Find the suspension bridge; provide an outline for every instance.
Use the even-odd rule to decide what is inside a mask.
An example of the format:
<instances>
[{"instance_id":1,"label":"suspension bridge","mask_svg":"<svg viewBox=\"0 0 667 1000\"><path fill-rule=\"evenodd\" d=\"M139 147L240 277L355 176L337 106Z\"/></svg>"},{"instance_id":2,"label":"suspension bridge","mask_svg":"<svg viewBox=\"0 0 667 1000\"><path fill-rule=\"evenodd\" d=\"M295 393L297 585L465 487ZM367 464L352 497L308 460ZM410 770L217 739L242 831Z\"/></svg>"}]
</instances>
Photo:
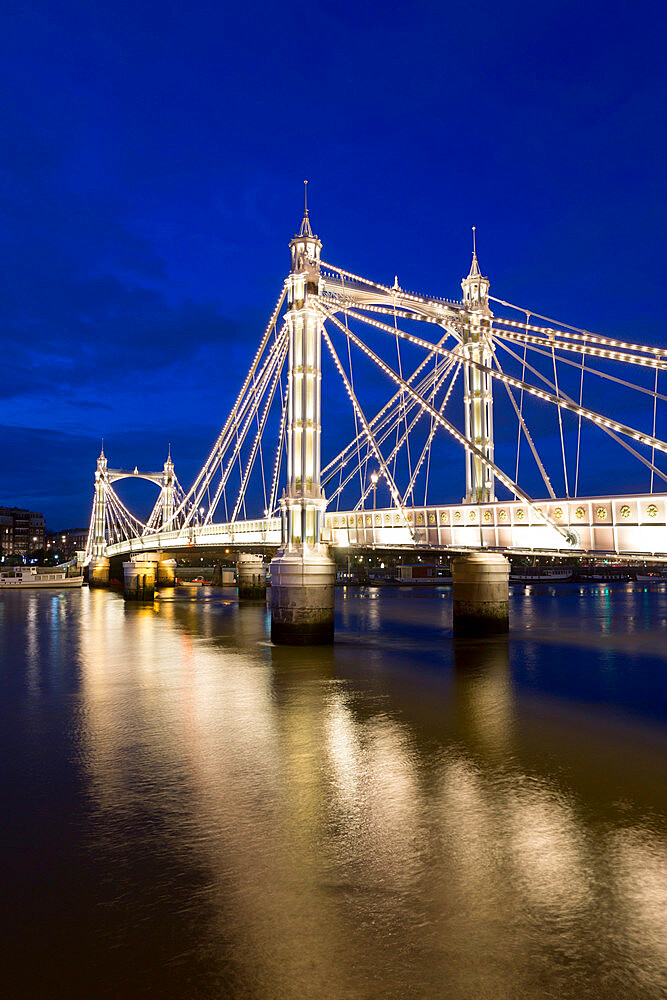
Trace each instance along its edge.
<instances>
[{"instance_id":1,"label":"suspension bridge","mask_svg":"<svg viewBox=\"0 0 667 1000\"><path fill-rule=\"evenodd\" d=\"M657 434L659 408L667 399L660 391L659 375L667 366L667 349L601 336L491 296L489 279L480 270L473 233L472 263L459 300L442 299L371 280L322 259L322 241L313 233L307 203L299 231L290 243L290 269L239 392L206 461L187 491L179 483L170 453L160 472L110 469L104 451L99 455L86 556L91 583L107 583L110 558L124 557L140 566L199 549L276 554L271 565L274 639L316 619L319 605L333 606L333 550L372 548L449 552L607 554L625 558L667 555L667 494L658 490L667 479L658 462L667 445ZM614 489L615 461L599 494L581 496L583 442L592 430L605 446L645 469L648 491L619 495ZM160 487L156 502L146 521L129 511L115 486L127 478L145 478ZM462 480L465 467L465 490L459 502L438 502L438 495ZM502 401L503 463L498 458L493 414ZM329 441L339 441L346 419L351 433L341 448L330 449ZM612 417L611 412L630 414L627 424ZM458 466L453 447L464 457Z\"/></svg>"}]
</instances>

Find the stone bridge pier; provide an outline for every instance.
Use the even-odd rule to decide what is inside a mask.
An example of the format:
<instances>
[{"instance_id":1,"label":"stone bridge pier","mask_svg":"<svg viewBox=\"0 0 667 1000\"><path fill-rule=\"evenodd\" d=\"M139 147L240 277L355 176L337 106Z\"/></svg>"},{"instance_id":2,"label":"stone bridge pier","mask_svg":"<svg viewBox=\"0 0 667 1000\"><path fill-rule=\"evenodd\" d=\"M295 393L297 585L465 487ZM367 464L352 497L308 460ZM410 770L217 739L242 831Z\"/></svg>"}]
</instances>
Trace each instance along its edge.
<instances>
[{"instance_id":1,"label":"stone bridge pier","mask_svg":"<svg viewBox=\"0 0 667 1000\"><path fill-rule=\"evenodd\" d=\"M455 559L452 565L453 587L453 630L455 635L479 637L486 635L507 633L509 629L509 562L503 554L481 550Z\"/></svg>"},{"instance_id":2,"label":"stone bridge pier","mask_svg":"<svg viewBox=\"0 0 667 1000\"><path fill-rule=\"evenodd\" d=\"M108 557L98 556L91 559L88 568L88 583L91 588L98 587L108 587L110 578L110 561Z\"/></svg>"},{"instance_id":3,"label":"stone bridge pier","mask_svg":"<svg viewBox=\"0 0 667 1000\"><path fill-rule=\"evenodd\" d=\"M261 554L240 553L237 563L237 586L239 600L264 600L266 596L268 565Z\"/></svg>"},{"instance_id":4,"label":"stone bridge pier","mask_svg":"<svg viewBox=\"0 0 667 1000\"><path fill-rule=\"evenodd\" d=\"M123 562L124 584L124 597L126 601L153 601L157 572L157 556L153 554L147 554L135 557L129 561Z\"/></svg>"},{"instance_id":5,"label":"stone bridge pier","mask_svg":"<svg viewBox=\"0 0 667 1000\"><path fill-rule=\"evenodd\" d=\"M156 576L156 582L159 587L175 587L177 562L176 559L168 558L160 553L158 557Z\"/></svg>"},{"instance_id":6,"label":"stone bridge pier","mask_svg":"<svg viewBox=\"0 0 667 1000\"><path fill-rule=\"evenodd\" d=\"M161 552L143 554L134 556L130 561L123 562L124 590L125 600L140 601L153 601L156 586L171 587L175 585L177 563L175 559L169 558Z\"/></svg>"}]
</instances>

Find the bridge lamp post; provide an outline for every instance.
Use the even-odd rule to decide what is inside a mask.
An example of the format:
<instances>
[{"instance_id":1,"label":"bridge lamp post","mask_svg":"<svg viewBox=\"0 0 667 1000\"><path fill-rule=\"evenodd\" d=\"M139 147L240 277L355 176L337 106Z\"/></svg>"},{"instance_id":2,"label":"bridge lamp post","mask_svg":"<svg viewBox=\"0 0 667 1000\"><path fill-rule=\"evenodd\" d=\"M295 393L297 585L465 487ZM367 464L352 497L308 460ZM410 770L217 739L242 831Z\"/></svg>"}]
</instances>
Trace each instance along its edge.
<instances>
[{"instance_id":1,"label":"bridge lamp post","mask_svg":"<svg viewBox=\"0 0 667 1000\"><path fill-rule=\"evenodd\" d=\"M376 509L376 493L377 485L379 477L376 471L371 474L371 480L373 492L373 511L377 510Z\"/></svg>"}]
</instances>

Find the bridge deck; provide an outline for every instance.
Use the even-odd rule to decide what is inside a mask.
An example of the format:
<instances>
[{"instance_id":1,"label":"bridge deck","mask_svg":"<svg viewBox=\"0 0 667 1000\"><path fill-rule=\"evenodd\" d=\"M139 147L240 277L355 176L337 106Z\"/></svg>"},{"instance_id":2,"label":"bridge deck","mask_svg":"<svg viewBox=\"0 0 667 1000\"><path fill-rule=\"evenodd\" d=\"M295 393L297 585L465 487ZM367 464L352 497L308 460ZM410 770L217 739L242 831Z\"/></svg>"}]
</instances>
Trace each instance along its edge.
<instances>
[{"instance_id":1,"label":"bridge deck","mask_svg":"<svg viewBox=\"0 0 667 1000\"><path fill-rule=\"evenodd\" d=\"M538 501L535 506L560 526L572 528L577 537L577 543L569 548L563 536L550 524L545 523L530 505L520 502L501 502L479 505L466 504L405 508L405 516L395 508L346 512L330 512L325 515L324 540L341 549L358 547L463 549L484 547L513 551L567 552L576 553L594 552L621 555L667 555L667 494L620 496ZM246 546L275 547L281 542L279 518L263 518L152 534L107 546L108 556L155 550L167 551L187 549L194 546L242 548Z\"/></svg>"}]
</instances>

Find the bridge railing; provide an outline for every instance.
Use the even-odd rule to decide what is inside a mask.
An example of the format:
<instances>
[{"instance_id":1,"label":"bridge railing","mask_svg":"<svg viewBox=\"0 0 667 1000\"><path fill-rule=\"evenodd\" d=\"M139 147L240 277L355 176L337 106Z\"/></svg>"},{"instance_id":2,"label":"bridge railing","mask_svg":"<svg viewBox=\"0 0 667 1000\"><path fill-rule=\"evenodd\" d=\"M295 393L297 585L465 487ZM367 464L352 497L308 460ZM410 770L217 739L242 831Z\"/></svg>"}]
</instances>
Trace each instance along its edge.
<instances>
[{"instance_id":1,"label":"bridge railing","mask_svg":"<svg viewBox=\"0 0 667 1000\"><path fill-rule=\"evenodd\" d=\"M395 508L387 509L330 512L325 515L323 539L336 547L385 547L489 548L510 549L657 555L667 554L667 494L537 501L536 510L520 501L406 508L407 522ZM181 549L199 545L266 545L272 547L280 544L280 518L263 518L202 526L147 536L108 546L109 556L160 550ZM567 550L562 536L549 524L540 519L539 510L561 525L570 527L576 535L576 545Z\"/></svg>"}]
</instances>

